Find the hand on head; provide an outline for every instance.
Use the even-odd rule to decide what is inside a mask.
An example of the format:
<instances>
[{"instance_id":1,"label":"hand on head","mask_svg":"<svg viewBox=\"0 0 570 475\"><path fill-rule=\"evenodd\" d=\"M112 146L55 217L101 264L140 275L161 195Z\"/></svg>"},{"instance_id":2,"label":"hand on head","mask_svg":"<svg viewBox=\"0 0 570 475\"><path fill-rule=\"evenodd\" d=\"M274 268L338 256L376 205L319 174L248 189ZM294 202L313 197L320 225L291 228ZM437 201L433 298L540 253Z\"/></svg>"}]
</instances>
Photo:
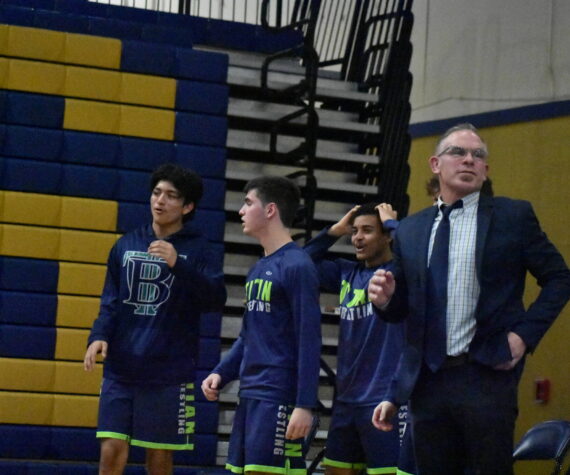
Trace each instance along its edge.
<instances>
[{"instance_id":1,"label":"hand on head","mask_svg":"<svg viewBox=\"0 0 570 475\"><path fill-rule=\"evenodd\" d=\"M378 211L380 220L383 224L389 220L397 220L398 213L392 207L389 203L382 203L374 208Z\"/></svg>"}]
</instances>

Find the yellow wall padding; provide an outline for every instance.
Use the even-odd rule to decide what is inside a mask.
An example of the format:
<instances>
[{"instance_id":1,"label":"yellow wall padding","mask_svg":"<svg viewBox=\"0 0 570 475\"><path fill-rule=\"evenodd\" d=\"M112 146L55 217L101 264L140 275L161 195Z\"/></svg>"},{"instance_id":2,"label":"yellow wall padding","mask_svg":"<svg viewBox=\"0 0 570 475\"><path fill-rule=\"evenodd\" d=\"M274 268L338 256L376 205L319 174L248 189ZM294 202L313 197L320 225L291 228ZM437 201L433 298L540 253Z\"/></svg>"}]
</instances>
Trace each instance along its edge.
<instances>
[{"instance_id":1,"label":"yellow wall padding","mask_svg":"<svg viewBox=\"0 0 570 475\"><path fill-rule=\"evenodd\" d=\"M161 110L130 106L121 106L121 135L133 136L158 139L163 140L174 140L175 115L174 111Z\"/></svg>"},{"instance_id":2,"label":"yellow wall padding","mask_svg":"<svg viewBox=\"0 0 570 475\"><path fill-rule=\"evenodd\" d=\"M0 221L8 223L29 224L41 226L48 226L107 231L116 231L118 208L118 203L114 201L41 194L7 191L0 190Z\"/></svg>"},{"instance_id":3,"label":"yellow wall padding","mask_svg":"<svg viewBox=\"0 0 570 475\"><path fill-rule=\"evenodd\" d=\"M106 263L109 252L117 239L117 235L108 233L85 231L61 230L59 256L59 260L79 262L99 263L103 264Z\"/></svg>"},{"instance_id":4,"label":"yellow wall padding","mask_svg":"<svg viewBox=\"0 0 570 475\"><path fill-rule=\"evenodd\" d=\"M56 95L63 95L65 90L65 80L66 74L65 67L61 65L23 60L11 59L8 62L8 71L0 88L14 90Z\"/></svg>"},{"instance_id":5,"label":"yellow wall padding","mask_svg":"<svg viewBox=\"0 0 570 475\"><path fill-rule=\"evenodd\" d=\"M103 368L102 364L97 364L92 372L86 372L83 367L83 361L77 362L55 361L55 369L54 392L59 393L81 394L98 396L99 395L102 378ZM85 346L83 353L85 353Z\"/></svg>"},{"instance_id":6,"label":"yellow wall padding","mask_svg":"<svg viewBox=\"0 0 570 475\"><path fill-rule=\"evenodd\" d=\"M65 262L61 262L59 265L58 293L65 294L92 296L100 297L102 291L105 277L106 269L106 265L81 264Z\"/></svg>"},{"instance_id":7,"label":"yellow wall padding","mask_svg":"<svg viewBox=\"0 0 570 475\"><path fill-rule=\"evenodd\" d=\"M58 32L44 29L16 26L0 25L0 54L5 56L38 59L43 61L87 65L101 68L114 69L120 69L122 44L120 40L72 33Z\"/></svg>"},{"instance_id":8,"label":"yellow wall padding","mask_svg":"<svg viewBox=\"0 0 570 475\"><path fill-rule=\"evenodd\" d=\"M65 57L65 33L35 28L0 25L0 54L11 57L32 58L52 62L62 62Z\"/></svg>"},{"instance_id":9,"label":"yellow wall padding","mask_svg":"<svg viewBox=\"0 0 570 475\"><path fill-rule=\"evenodd\" d=\"M5 58L0 58L0 86L4 87L7 81L9 65L9 60Z\"/></svg>"},{"instance_id":10,"label":"yellow wall padding","mask_svg":"<svg viewBox=\"0 0 570 475\"><path fill-rule=\"evenodd\" d=\"M120 130L120 110L119 106L112 104L108 104L82 100L66 99L65 104L64 129L70 129L111 134L119 134Z\"/></svg>"},{"instance_id":11,"label":"yellow wall padding","mask_svg":"<svg viewBox=\"0 0 570 475\"><path fill-rule=\"evenodd\" d=\"M82 67L66 66L66 81L64 95L68 97L74 97L113 102L127 103L173 109L175 105L176 89L176 79L139 74L123 73L115 71L108 71Z\"/></svg>"},{"instance_id":12,"label":"yellow wall padding","mask_svg":"<svg viewBox=\"0 0 570 475\"><path fill-rule=\"evenodd\" d=\"M65 33L65 62L72 64L79 64L111 69L120 69L122 47L122 42L116 39L92 36L79 34Z\"/></svg>"},{"instance_id":13,"label":"yellow wall padding","mask_svg":"<svg viewBox=\"0 0 570 475\"><path fill-rule=\"evenodd\" d=\"M175 115L174 111L170 111L141 107L110 104L106 104L90 101L66 99L66 103L64 119L64 128L67 129L132 136L165 140L173 140L174 134Z\"/></svg>"},{"instance_id":14,"label":"yellow wall padding","mask_svg":"<svg viewBox=\"0 0 570 475\"><path fill-rule=\"evenodd\" d=\"M53 395L49 394L34 394L19 392L0 391L0 424L26 424L51 425L53 420L53 410L54 404Z\"/></svg>"},{"instance_id":15,"label":"yellow wall padding","mask_svg":"<svg viewBox=\"0 0 570 475\"><path fill-rule=\"evenodd\" d=\"M102 365L96 365L95 369L91 372L84 371L82 362L74 362L12 358L0 358L0 386L3 390L14 391L44 392L95 395L99 393L102 375Z\"/></svg>"},{"instance_id":16,"label":"yellow wall padding","mask_svg":"<svg viewBox=\"0 0 570 475\"><path fill-rule=\"evenodd\" d=\"M100 70L82 67L66 66L66 79L64 95L68 97L75 97L114 102L119 102L121 93L121 73L114 71Z\"/></svg>"},{"instance_id":17,"label":"yellow wall padding","mask_svg":"<svg viewBox=\"0 0 570 475\"><path fill-rule=\"evenodd\" d=\"M61 196L32 193L26 193L6 191L0 191L0 221L9 223L30 224L44 226L58 226L60 222L61 204L62 200Z\"/></svg>"},{"instance_id":18,"label":"yellow wall padding","mask_svg":"<svg viewBox=\"0 0 570 475\"><path fill-rule=\"evenodd\" d=\"M62 197L61 214L60 226L62 227L108 231L116 231L118 214L118 202L112 201L86 198L68 197Z\"/></svg>"},{"instance_id":19,"label":"yellow wall padding","mask_svg":"<svg viewBox=\"0 0 570 475\"><path fill-rule=\"evenodd\" d=\"M171 109L175 107L176 90L177 84L175 79L139 74L122 73L122 82L120 102L159 107Z\"/></svg>"},{"instance_id":20,"label":"yellow wall padding","mask_svg":"<svg viewBox=\"0 0 570 475\"><path fill-rule=\"evenodd\" d=\"M6 71L0 75L0 86L4 89L48 94L110 102L125 103L161 108L174 109L177 83L175 79L115 71L29 60L9 58L3 67Z\"/></svg>"},{"instance_id":21,"label":"yellow wall padding","mask_svg":"<svg viewBox=\"0 0 570 475\"><path fill-rule=\"evenodd\" d=\"M83 360L87 346L87 341L89 333L89 330L85 330L61 328L56 328L56 338L55 359L81 361Z\"/></svg>"},{"instance_id":22,"label":"yellow wall padding","mask_svg":"<svg viewBox=\"0 0 570 475\"><path fill-rule=\"evenodd\" d=\"M91 328L94 321L98 314L100 301L99 298L93 297L78 296L62 295L58 295L56 318L56 326L61 326L83 328Z\"/></svg>"},{"instance_id":23,"label":"yellow wall padding","mask_svg":"<svg viewBox=\"0 0 570 475\"><path fill-rule=\"evenodd\" d=\"M87 231L79 231L31 226L24 226L8 224L1 224L3 230L0 246L1 254L20 257L84 262L106 264L108 253L118 237L116 234Z\"/></svg>"},{"instance_id":24,"label":"yellow wall padding","mask_svg":"<svg viewBox=\"0 0 570 475\"><path fill-rule=\"evenodd\" d=\"M55 368L54 361L44 360L35 360L4 358L0 358L0 387L4 390L32 391L39 392L51 392L53 389L53 383L55 376Z\"/></svg>"},{"instance_id":25,"label":"yellow wall padding","mask_svg":"<svg viewBox=\"0 0 570 475\"><path fill-rule=\"evenodd\" d=\"M0 255L56 260L59 256L60 231L56 229L28 226L2 224L0 228L2 231L0 245Z\"/></svg>"},{"instance_id":26,"label":"yellow wall padding","mask_svg":"<svg viewBox=\"0 0 570 475\"><path fill-rule=\"evenodd\" d=\"M96 423L98 406L98 398L94 396L49 394L37 394L21 392L0 391L0 423L15 424L49 425L58 426L95 427Z\"/></svg>"}]
</instances>

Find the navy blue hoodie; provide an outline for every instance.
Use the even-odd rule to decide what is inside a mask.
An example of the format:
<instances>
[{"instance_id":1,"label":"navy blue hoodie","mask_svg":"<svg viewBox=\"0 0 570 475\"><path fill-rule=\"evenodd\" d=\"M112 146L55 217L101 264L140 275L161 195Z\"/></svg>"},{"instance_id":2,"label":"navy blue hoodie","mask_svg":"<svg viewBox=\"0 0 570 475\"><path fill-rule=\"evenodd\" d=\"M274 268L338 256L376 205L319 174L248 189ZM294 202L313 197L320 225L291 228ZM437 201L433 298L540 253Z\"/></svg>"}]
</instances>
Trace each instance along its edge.
<instances>
[{"instance_id":1,"label":"navy blue hoodie","mask_svg":"<svg viewBox=\"0 0 570 475\"><path fill-rule=\"evenodd\" d=\"M216 255L205 238L188 223L183 229L165 239L175 247L179 257L171 270L164 260L150 255L147 251L150 243L157 239L150 224L128 233L119 239L110 252L99 315L95 321L88 342L102 340L108 342L108 352L104 367L104 378L131 383L158 384L178 384L194 380L198 346L200 314L207 311L215 311L223 309L226 297L220 256Z\"/></svg>"}]
</instances>

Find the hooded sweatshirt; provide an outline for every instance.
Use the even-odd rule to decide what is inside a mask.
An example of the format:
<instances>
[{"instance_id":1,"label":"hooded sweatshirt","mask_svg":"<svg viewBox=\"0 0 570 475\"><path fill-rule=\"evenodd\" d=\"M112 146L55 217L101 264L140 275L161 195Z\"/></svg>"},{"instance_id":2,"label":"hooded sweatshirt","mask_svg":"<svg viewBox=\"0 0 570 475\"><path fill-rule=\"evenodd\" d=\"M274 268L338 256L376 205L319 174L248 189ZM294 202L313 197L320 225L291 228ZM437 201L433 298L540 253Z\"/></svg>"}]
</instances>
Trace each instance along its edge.
<instances>
[{"instance_id":1,"label":"hooded sweatshirt","mask_svg":"<svg viewBox=\"0 0 570 475\"><path fill-rule=\"evenodd\" d=\"M150 255L147 251L150 243L157 239L150 224L128 233L119 239L110 252L99 314L94 324L87 343L102 339L108 343L108 352L104 367L104 377L129 383L160 384L178 384L194 380L199 338L200 314L204 312L222 310L226 298L221 261L206 240L191 224L187 223L181 230L164 239L173 245L179 255L174 266L170 269L163 259Z\"/></svg>"}]
</instances>

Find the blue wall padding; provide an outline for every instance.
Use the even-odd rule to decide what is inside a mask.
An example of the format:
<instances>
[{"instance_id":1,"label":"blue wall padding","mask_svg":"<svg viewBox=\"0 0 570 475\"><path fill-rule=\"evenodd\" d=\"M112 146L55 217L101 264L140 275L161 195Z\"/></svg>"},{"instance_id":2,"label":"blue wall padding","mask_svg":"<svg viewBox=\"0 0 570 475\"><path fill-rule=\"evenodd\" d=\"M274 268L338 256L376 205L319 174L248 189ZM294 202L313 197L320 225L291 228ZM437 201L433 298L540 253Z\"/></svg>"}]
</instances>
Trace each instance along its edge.
<instances>
[{"instance_id":1,"label":"blue wall padding","mask_svg":"<svg viewBox=\"0 0 570 475\"><path fill-rule=\"evenodd\" d=\"M148 202L150 197L149 182L149 174L146 172L142 172L127 170L118 170L118 185L117 192L115 196L118 201Z\"/></svg>"},{"instance_id":2,"label":"blue wall padding","mask_svg":"<svg viewBox=\"0 0 570 475\"><path fill-rule=\"evenodd\" d=\"M65 105L65 99L61 97L45 95L24 93L9 91L0 91L0 119L4 122L12 124L29 125L40 127L55 128L62 128L63 120Z\"/></svg>"},{"instance_id":3,"label":"blue wall padding","mask_svg":"<svg viewBox=\"0 0 570 475\"><path fill-rule=\"evenodd\" d=\"M187 15L172 14L165 12L157 12L157 24L169 27L184 28L191 29L194 25L194 17Z\"/></svg>"},{"instance_id":4,"label":"blue wall padding","mask_svg":"<svg viewBox=\"0 0 570 475\"><path fill-rule=\"evenodd\" d=\"M0 257L0 288L5 290L28 291L53 293L57 292L59 268L56 261L30 259L20 258Z\"/></svg>"},{"instance_id":5,"label":"blue wall padding","mask_svg":"<svg viewBox=\"0 0 570 475\"><path fill-rule=\"evenodd\" d=\"M59 194L61 185L62 165L59 163L46 162L0 157L0 186L6 190L35 192L36 193Z\"/></svg>"},{"instance_id":6,"label":"blue wall padding","mask_svg":"<svg viewBox=\"0 0 570 475\"><path fill-rule=\"evenodd\" d=\"M225 213L222 211L198 209L195 216L194 221L197 227L209 240L222 242L224 238L225 220Z\"/></svg>"},{"instance_id":7,"label":"blue wall padding","mask_svg":"<svg viewBox=\"0 0 570 475\"><path fill-rule=\"evenodd\" d=\"M152 170L162 163L173 161L174 151L174 145L172 142L156 140L125 137L119 137L119 155L117 163L121 168L127 168L145 170Z\"/></svg>"},{"instance_id":8,"label":"blue wall padding","mask_svg":"<svg viewBox=\"0 0 570 475\"><path fill-rule=\"evenodd\" d=\"M98 467L94 464L78 464L38 462L14 461L0 461L0 473L8 475L98 475ZM144 467L133 467L141 470L135 474L145 474ZM127 467L124 474L131 475L136 475L128 470L131 467Z\"/></svg>"},{"instance_id":9,"label":"blue wall padding","mask_svg":"<svg viewBox=\"0 0 570 475\"><path fill-rule=\"evenodd\" d=\"M228 106L229 96L229 89L227 85L215 84L184 80L177 81L176 102L176 109L185 111L202 112L217 115L226 115Z\"/></svg>"},{"instance_id":10,"label":"blue wall padding","mask_svg":"<svg viewBox=\"0 0 570 475\"><path fill-rule=\"evenodd\" d=\"M206 44L208 36L208 32L210 20L208 18L191 16L189 18L191 23L190 32L191 30L192 37L194 44ZM230 49L231 49L231 45L227 45Z\"/></svg>"},{"instance_id":11,"label":"blue wall padding","mask_svg":"<svg viewBox=\"0 0 570 475\"><path fill-rule=\"evenodd\" d=\"M208 116L181 112L176 112L175 134L175 140L188 143L225 147L227 135L227 119L224 117Z\"/></svg>"},{"instance_id":12,"label":"blue wall padding","mask_svg":"<svg viewBox=\"0 0 570 475\"><path fill-rule=\"evenodd\" d=\"M155 24L157 23L157 13L155 10L139 8L118 6L116 5L109 5L107 11L107 16L110 18L114 18L127 21L133 21L142 23Z\"/></svg>"},{"instance_id":13,"label":"blue wall padding","mask_svg":"<svg viewBox=\"0 0 570 475\"><path fill-rule=\"evenodd\" d=\"M6 5L0 4L0 20L2 23L14 25L25 26L29 27L33 26L34 18L34 10L31 8L22 7L18 6Z\"/></svg>"},{"instance_id":14,"label":"blue wall padding","mask_svg":"<svg viewBox=\"0 0 570 475\"><path fill-rule=\"evenodd\" d=\"M55 326L57 307L57 295L53 294L34 293L26 292L0 291L0 323L12 323L22 325L47 326Z\"/></svg>"},{"instance_id":15,"label":"blue wall padding","mask_svg":"<svg viewBox=\"0 0 570 475\"><path fill-rule=\"evenodd\" d=\"M6 126L4 140L2 144L2 155L8 156L34 158L45 160L58 160L60 155L63 141L63 131L59 130L35 128L11 125Z\"/></svg>"},{"instance_id":16,"label":"blue wall padding","mask_svg":"<svg viewBox=\"0 0 570 475\"><path fill-rule=\"evenodd\" d=\"M106 17L108 13L108 4L99 3L83 0L56 0L55 5L55 9L62 12L74 13L79 14L100 17Z\"/></svg>"},{"instance_id":17,"label":"blue wall padding","mask_svg":"<svg viewBox=\"0 0 570 475\"><path fill-rule=\"evenodd\" d=\"M120 38L126 40L139 40L142 29L141 25L133 22L103 18L90 17L89 20L88 33L93 35L116 38Z\"/></svg>"},{"instance_id":18,"label":"blue wall padding","mask_svg":"<svg viewBox=\"0 0 570 475\"><path fill-rule=\"evenodd\" d=\"M4 458L25 459L43 459L49 456L50 435L53 428L49 427L21 425L12 425L4 424L0 426L0 452Z\"/></svg>"},{"instance_id":19,"label":"blue wall padding","mask_svg":"<svg viewBox=\"0 0 570 475\"><path fill-rule=\"evenodd\" d=\"M33 425L7 425L0 426L0 453L6 458L16 459L47 460L77 460L98 461L100 446L95 436L95 429L39 426ZM204 465L214 465L218 437L214 434L200 432L194 435L195 448L193 452L187 451L175 452L175 463L179 464ZM139 463L144 462L144 449L133 447L129 461ZM210 403L207 412L211 415L212 409L216 409L216 426L217 424L217 404ZM197 414L205 404L202 403L197 406ZM180 472L176 467L175 474L187 472ZM48 472L60 475L63 472ZM144 473L144 467L140 467L142 471L137 473ZM190 473L195 472L197 468L193 468ZM23 472L36 474L42 472ZM68 472L72 475L79 472ZM14 472L0 472L12 474ZM77 467L76 463L70 466ZM132 473L127 470L125 473Z\"/></svg>"},{"instance_id":20,"label":"blue wall padding","mask_svg":"<svg viewBox=\"0 0 570 475\"><path fill-rule=\"evenodd\" d=\"M46 327L22 325L0 324L0 356L5 357L43 359L53 359L55 354L56 331L56 327Z\"/></svg>"},{"instance_id":21,"label":"blue wall padding","mask_svg":"<svg viewBox=\"0 0 570 475\"><path fill-rule=\"evenodd\" d=\"M240 49L249 51L253 51L255 46L254 25L214 19L210 19L208 25L207 44L221 47L230 46L234 49Z\"/></svg>"},{"instance_id":22,"label":"blue wall padding","mask_svg":"<svg viewBox=\"0 0 570 475\"><path fill-rule=\"evenodd\" d=\"M210 179L206 178L203 179L204 185L204 194L200 202L200 207L210 209L224 209L225 191L225 180Z\"/></svg>"},{"instance_id":23,"label":"blue wall padding","mask_svg":"<svg viewBox=\"0 0 570 475\"><path fill-rule=\"evenodd\" d=\"M218 338L201 337L199 340L199 356L197 364L199 368L204 369L213 369L220 360L221 346L221 340Z\"/></svg>"},{"instance_id":24,"label":"blue wall padding","mask_svg":"<svg viewBox=\"0 0 570 475\"><path fill-rule=\"evenodd\" d=\"M145 41L174 45L188 48L192 48L193 44L190 30L173 27L167 27L160 25L145 25L142 30L141 39Z\"/></svg>"},{"instance_id":25,"label":"blue wall padding","mask_svg":"<svg viewBox=\"0 0 570 475\"><path fill-rule=\"evenodd\" d=\"M191 168L199 174L204 177L222 178L225 176L226 162L226 149L223 147L217 147L199 146L179 143L175 143L174 148L175 153L174 162L184 167Z\"/></svg>"},{"instance_id":26,"label":"blue wall padding","mask_svg":"<svg viewBox=\"0 0 570 475\"><path fill-rule=\"evenodd\" d=\"M176 60L174 65L173 76L175 77L225 83L227 79L227 75L229 58L227 54L193 50L180 48L176 50Z\"/></svg>"},{"instance_id":27,"label":"blue wall padding","mask_svg":"<svg viewBox=\"0 0 570 475\"><path fill-rule=\"evenodd\" d=\"M65 165L62 170L61 193L63 195L87 197L110 200L115 199L118 185L118 172L114 169L92 166L70 165Z\"/></svg>"},{"instance_id":28,"label":"blue wall padding","mask_svg":"<svg viewBox=\"0 0 570 475\"><path fill-rule=\"evenodd\" d=\"M4 0L4 3L32 8L45 9L50 10L54 9L56 4L55 0Z\"/></svg>"},{"instance_id":29,"label":"blue wall padding","mask_svg":"<svg viewBox=\"0 0 570 475\"><path fill-rule=\"evenodd\" d=\"M203 336L215 337L219 337L221 330L222 313L220 312L201 313L200 322L200 335Z\"/></svg>"},{"instance_id":30,"label":"blue wall padding","mask_svg":"<svg viewBox=\"0 0 570 475\"><path fill-rule=\"evenodd\" d=\"M91 464L42 462L7 461L0 461L0 473L8 475L98 475L98 466L92 462ZM215 470L206 470L202 467L189 467L175 466L173 473L175 475L202 475L210 473L213 475L225 475L221 469ZM124 475L146 475L146 468L142 465L129 465L125 468ZM215 465L215 458L214 461L207 465ZM196 463L192 465L206 465L201 463Z\"/></svg>"},{"instance_id":31,"label":"blue wall padding","mask_svg":"<svg viewBox=\"0 0 570 475\"><path fill-rule=\"evenodd\" d=\"M100 446L93 429L77 428L66 428L52 427L49 442L49 454L52 459L59 460L97 460Z\"/></svg>"},{"instance_id":32,"label":"blue wall padding","mask_svg":"<svg viewBox=\"0 0 570 475\"><path fill-rule=\"evenodd\" d=\"M294 47L303 43L303 36L301 31L297 30L286 30L279 32L274 32L266 30L261 26L255 26L255 43L254 50L258 52L267 53L273 53Z\"/></svg>"},{"instance_id":33,"label":"blue wall padding","mask_svg":"<svg viewBox=\"0 0 570 475\"><path fill-rule=\"evenodd\" d=\"M73 33L87 33L89 30L89 19L83 16L72 14L67 14L59 12L42 10L36 9L34 16L34 26L40 28Z\"/></svg>"},{"instance_id":34,"label":"blue wall padding","mask_svg":"<svg viewBox=\"0 0 570 475\"><path fill-rule=\"evenodd\" d=\"M115 135L98 134L65 130L63 136L63 144L61 158L62 162L76 163L109 166L116 166L118 159L120 137Z\"/></svg>"},{"instance_id":35,"label":"blue wall padding","mask_svg":"<svg viewBox=\"0 0 570 475\"><path fill-rule=\"evenodd\" d=\"M161 75L166 76L174 76L175 66L175 48L171 46L150 44L138 41L134 41L124 40L122 44L121 70L127 71Z\"/></svg>"},{"instance_id":36,"label":"blue wall padding","mask_svg":"<svg viewBox=\"0 0 570 475\"><path fill-rule=\"evenodd\" d=\"M122 233L130 231L150 222L152 218L148 204L132 203L119 203L117 225L117 230Z\"/></svg>"}]
</instances>

